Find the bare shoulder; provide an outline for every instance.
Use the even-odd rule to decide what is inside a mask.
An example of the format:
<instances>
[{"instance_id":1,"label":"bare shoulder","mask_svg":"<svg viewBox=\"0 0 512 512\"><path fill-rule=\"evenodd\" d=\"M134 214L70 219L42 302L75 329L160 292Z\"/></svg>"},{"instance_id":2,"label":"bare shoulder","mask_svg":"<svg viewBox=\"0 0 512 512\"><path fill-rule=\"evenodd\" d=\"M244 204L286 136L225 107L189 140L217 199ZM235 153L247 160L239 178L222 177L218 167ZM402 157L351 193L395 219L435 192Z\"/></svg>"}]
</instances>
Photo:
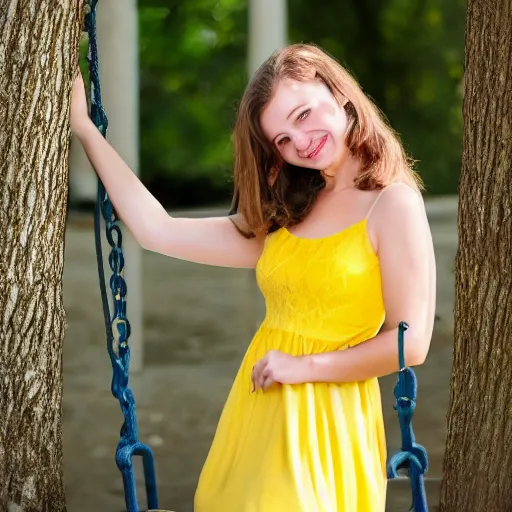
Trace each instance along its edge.
<instances>
[{"instance_id":1,"label":"bare shoulder","mask_svg":"<svg viewBox=\"0 0 512 512\"><path fill-rule=\"evenodd\" d=\"M424 202L421 194L418 190L402 182L398 182L390 185L383 190L381 199L378 205L381 214L386 215L402 215L408 213L413 215L416 214L420 214L425 212Z\"/></svg>"},{"instance_id":2,"label":"bare shoulder","mask_svg":"<svg viewBox=\"0 0 512 512\"><path fill-rule=\"evenodd\" d=\"M401 225L422 224L426 221L426 214L425 205L421 193L416 189L404 183L398 182L390 185L382 191L382 196L376 205L374 219L375 217L375 224L381 229L387 230Z\"/></svg>"},{"instance_id":3,"label":"bare shoulder","mask_svg":"<svg viewBox=\"0 0 512 512\"><path fill-rule=\"evenodd\" d=\"M383 190L371 216L369 226L369 232L377 250L382 248L383 243L389 243L396 244L399 239L411 241L430 238L429 227L424 202L420 192L416 189L406 184L398 182L390 185Z\"/></svg>"}]
</instances>

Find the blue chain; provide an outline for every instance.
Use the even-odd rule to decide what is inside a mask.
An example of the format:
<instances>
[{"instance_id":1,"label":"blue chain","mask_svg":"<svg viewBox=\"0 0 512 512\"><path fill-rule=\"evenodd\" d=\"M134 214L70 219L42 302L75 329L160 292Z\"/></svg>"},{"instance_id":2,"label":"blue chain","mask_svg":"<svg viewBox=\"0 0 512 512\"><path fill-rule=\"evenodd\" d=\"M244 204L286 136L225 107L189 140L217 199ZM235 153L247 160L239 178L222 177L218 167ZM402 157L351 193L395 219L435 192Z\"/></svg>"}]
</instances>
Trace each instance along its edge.
<instances>
[{"instance_id":1,"label":"blue chain","mask_svg":"<svg viewBox=\"0 0 512 512\"><path fill-rule=\"evenodd\" d=\"M112 363L113 373L111 388L113 396L119 400L124 419L116 452L116 463L122 474L127 512L139 512L132 456L137 455L143 456L143 462L147 500L149 509L158 509L158 503L154 457L151 448L139 441L139 437L134 396L129 386L129 373L130 351L128 340L130 333L130 325L126 315L126 304L127 286L123 276L125 262L122 247L122 233L118 217L102 183L99 179L95 215L95 230L96 252L107 341L107 349ZM89 52L88 57L91 91L91 119L105 138L108 121L101 99L96 32L96 5L98 0L88 0L86 7L85 28L89 38ZM113 313L111 317L105 283L101 236L101 214L105 222L107 240L111 248L109 263L112 273L109 283L113 302Z\"/></svg>"},{"instance_id":2,"label":"blue chain","mask_svg":"<svg viewBox=\"0 0 512 512\"><path fill-rule=\"evenodd\" d=\"M388 463L387 474L389 479L397 478L399 470L407 470L411 481L413 502L410 510L417 512L428 512L423 476L428 468L428 460L427 453L424 447L416 443L412 425L412 417L415 411L417 395L417 380L414 371L410 368L406 367L404 349L404 332L409 328L405 322L400 322L398 332L399 370L397 383L394 389L394 394L396 401L395 409L397 410L401 432L402 441L401 450L392 457Z\"/></svg>"}]
</instances>

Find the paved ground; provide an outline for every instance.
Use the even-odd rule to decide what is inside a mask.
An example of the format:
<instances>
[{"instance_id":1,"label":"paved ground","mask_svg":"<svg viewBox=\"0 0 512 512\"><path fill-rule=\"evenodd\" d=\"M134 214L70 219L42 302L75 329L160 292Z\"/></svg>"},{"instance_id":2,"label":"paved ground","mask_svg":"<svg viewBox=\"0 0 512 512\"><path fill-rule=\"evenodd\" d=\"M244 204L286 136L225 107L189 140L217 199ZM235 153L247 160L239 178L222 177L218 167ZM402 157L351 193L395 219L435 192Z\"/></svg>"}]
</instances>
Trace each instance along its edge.
<instances>
[{"instance_id":1,"label":"paved ground","mask_svg":"<svg viewBox=\"0 0 512 512\"><path fill-rule=\"evenodd\" d=\"M154 448L157 464L160 507L179 512L191 512L193 494L197 477L211 441L220 411L242 356L263 314L263 304L251 271L205 267L146 253L143 257L144 288L145 370L130 380L136 397L141 440ZM69 324L65 348L64 417L65 479L69 512L116 512L124 510L122 482L113 457L122 419L118 404L110 393L111 368L105 347L99 291L96 274L92 225L90 219L71 215L66 242L65 301ZM418 440L428 448L431 463L429 488L432 494L431 505L436 502L437 480L441 475L452 346L453 275L452 270L456 247L456 206L453 198L445 198L427 203L436 248L438 271L437 321L431 350L427 363L417 370L419 381L419 401L414 423ZM395 376L381 380L389 449L390 453L398 447L399 437L392 397ZM390 484L388 507L389 512L407 511L410 504L407 481Z\"/></svg>"}]
</instances>

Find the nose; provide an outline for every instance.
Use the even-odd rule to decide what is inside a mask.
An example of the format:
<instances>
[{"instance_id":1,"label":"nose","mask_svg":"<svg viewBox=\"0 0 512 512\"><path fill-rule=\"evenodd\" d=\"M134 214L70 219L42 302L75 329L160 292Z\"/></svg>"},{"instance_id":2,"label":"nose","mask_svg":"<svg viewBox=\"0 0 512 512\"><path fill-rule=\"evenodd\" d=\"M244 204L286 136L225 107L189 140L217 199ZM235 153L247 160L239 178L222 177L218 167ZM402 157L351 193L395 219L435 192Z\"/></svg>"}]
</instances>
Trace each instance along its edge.
<instances>
[{"instance_id":1,"label":"nose","mask_svg":"<svg viewBox=\"0 0 512 512\"><path fill-rule=\"evenodd\" d=\"M305 151L310 146L311 142L311 138L307 135L303 133L299 132L293 134L292 139L296 148L299 152Z\"/></svg>"}]
</instances>

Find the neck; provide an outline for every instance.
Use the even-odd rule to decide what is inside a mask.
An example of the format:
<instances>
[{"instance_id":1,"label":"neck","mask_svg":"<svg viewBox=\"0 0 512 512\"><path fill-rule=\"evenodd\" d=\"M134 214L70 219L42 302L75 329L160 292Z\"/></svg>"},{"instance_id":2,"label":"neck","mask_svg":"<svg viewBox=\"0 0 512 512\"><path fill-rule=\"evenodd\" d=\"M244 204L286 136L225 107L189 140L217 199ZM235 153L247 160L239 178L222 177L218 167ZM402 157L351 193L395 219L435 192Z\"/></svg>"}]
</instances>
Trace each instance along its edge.
<instances>
[{"instance_id":1,"label":"neck","mask_svg":"<svg viewBox=\"0 0 512 512\"><path fill-rule=\"evenodd\" d=\"M327 169L324 174L327 184L326 188L332 191L337 191L349 188L354 188L354 181L361 169L361 164L360 160L354 157L349 153L344 157L342 157L341 161Z\"/></svg>"}]
</instances>

